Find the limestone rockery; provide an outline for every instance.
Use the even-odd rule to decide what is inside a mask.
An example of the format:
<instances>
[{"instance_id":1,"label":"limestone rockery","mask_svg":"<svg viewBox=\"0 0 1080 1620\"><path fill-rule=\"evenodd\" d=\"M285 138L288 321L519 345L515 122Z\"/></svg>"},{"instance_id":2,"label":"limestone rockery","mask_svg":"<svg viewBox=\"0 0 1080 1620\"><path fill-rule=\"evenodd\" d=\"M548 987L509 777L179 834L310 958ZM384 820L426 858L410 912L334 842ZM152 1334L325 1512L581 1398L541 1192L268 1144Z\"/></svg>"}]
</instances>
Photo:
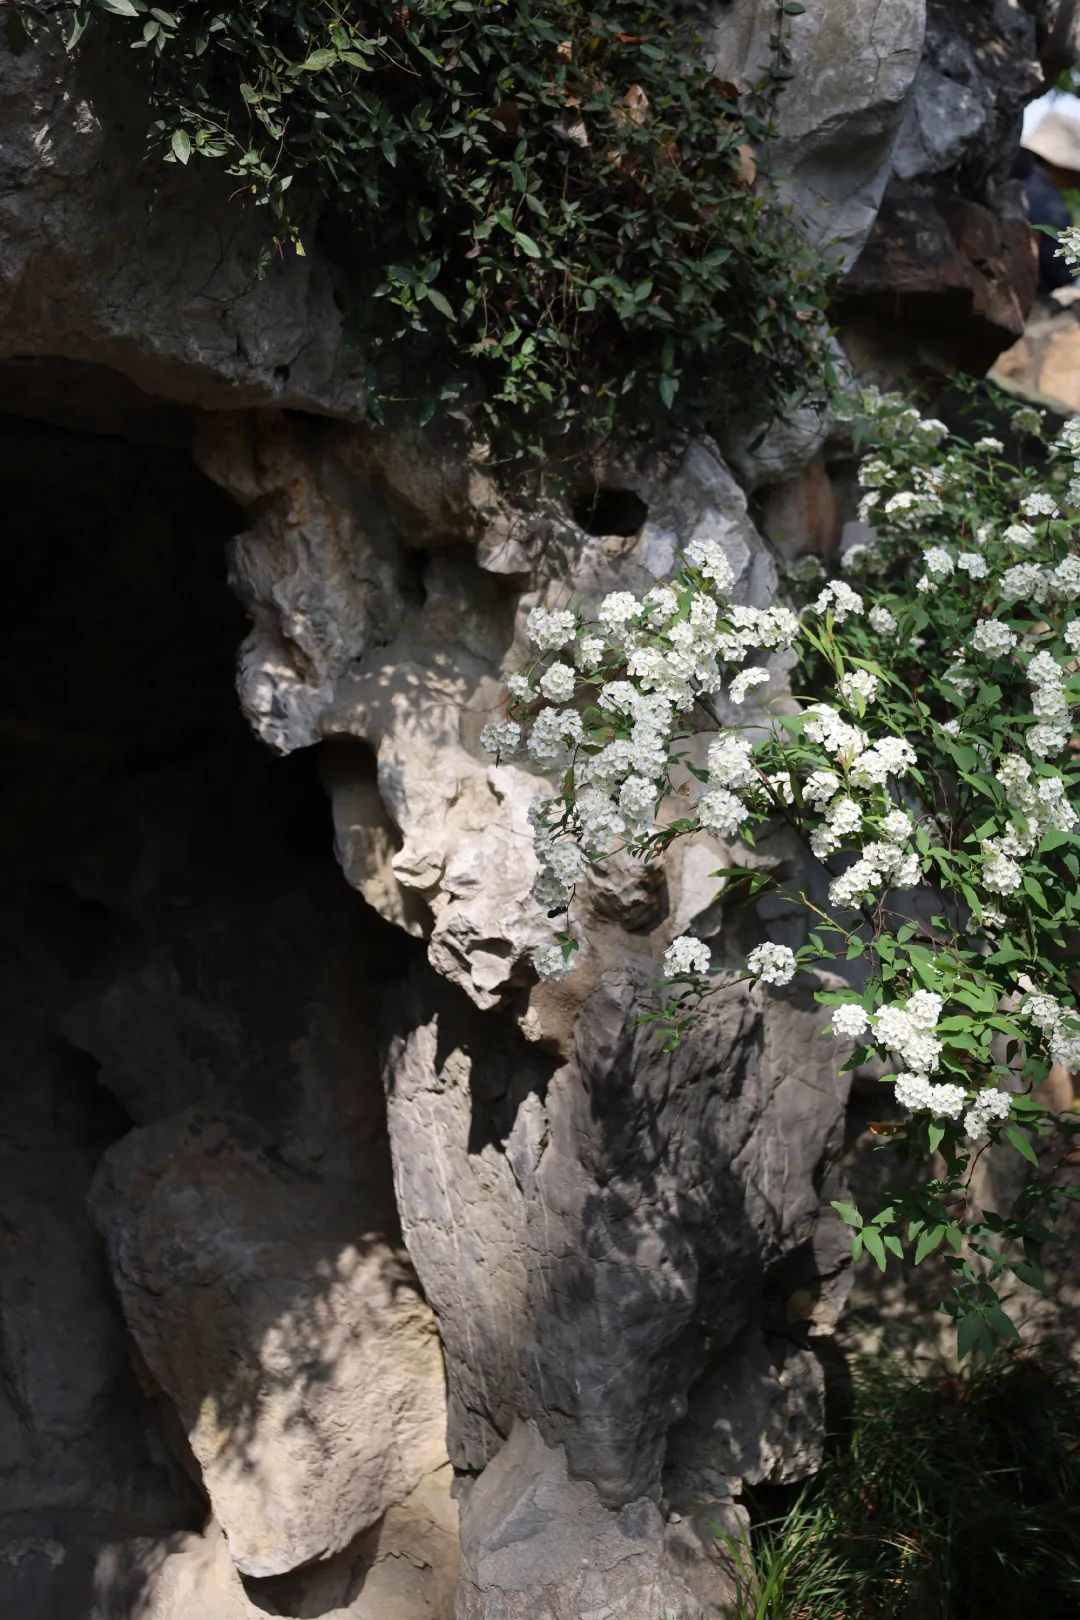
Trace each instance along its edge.
<instances>
[{"instance_id":1,"label":"limestone rockery","mask_svg":"<svg viewBox=\"0 0 1080 1620\"><path fill-rule=\"evenodd\" d=\"M253 278L262 225L206 166L165 169L142 159L146 97L137 57L90 44L73 64L47 28L0 58L0 459L5 535L2 1136L0 1186L0 1616L21 1620L231 1620L265 1614L383 1620L695 1620L724 1614L729 1589L718 1532L738 1530L742 1483L802 1479L820 1458L828 1342L845 1297L846 1239L828 1208L844 1131L845 1082L811 993L731 990L671 1056L640 1027L666 943L691 928L733 955L792 926L783 916L726 915L710 879L727 852L702 839L655 871L615 859L591 877L581 910L589 947L570 981L538 987L528 957L550 926L534 903L527 808L540 780L482 755L477 734L501 703L527 608L662 579L697 531L721 536L745 602L766 603L779 589L773 545L833 544L840 510L828 422L797 416L754 446L695 441L607 469L572 499L510 500L460 429L371 428L313 220L310 253ZM1023 102L1041 86L1038 51L1061 45L1050 6L904 0L818 0L801 23L776 162L807 227L846 270L839 327L857 361L889 374L895 346L881 300L906 298L927 356L967 337L982 355L1015 339L1029 294L1026 233L1008 171ZM736 0L719 8L711 48L724 79L752 80L774 8ZM937 284L903 233L937 231ZM782 871L799 857L778 835L756 857ZM780 659L766 696L792 701Z\"/></svg>"}]
</instances>

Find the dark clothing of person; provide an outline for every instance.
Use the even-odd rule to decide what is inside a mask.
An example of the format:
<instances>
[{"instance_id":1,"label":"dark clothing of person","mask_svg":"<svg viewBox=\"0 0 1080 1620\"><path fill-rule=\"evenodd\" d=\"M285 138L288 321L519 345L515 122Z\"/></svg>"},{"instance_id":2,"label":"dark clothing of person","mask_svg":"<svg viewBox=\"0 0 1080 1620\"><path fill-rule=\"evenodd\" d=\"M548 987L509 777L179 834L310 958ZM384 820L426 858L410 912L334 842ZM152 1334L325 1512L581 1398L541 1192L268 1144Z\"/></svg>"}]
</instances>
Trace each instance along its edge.
<instances>
[{"instance_id":1,"label":"dark clothing of person","mask_svg":"<svg viewBox=\"0 0 1080 1620\"><path fill-rule=\"evenodd\" d=\"M1032 225L1046 225L1060 231L1072 223L1070 214L1062 195L1042 164L1033 154L1022 150L1012 173L1024 183L1029 219ZM1076 278L1062 258L1057 257L1057 243L1042 232L1037 232L1039 267L1039 293L1046 297L1055 290L1072 285Z\"/></svg>"}]
</instances>

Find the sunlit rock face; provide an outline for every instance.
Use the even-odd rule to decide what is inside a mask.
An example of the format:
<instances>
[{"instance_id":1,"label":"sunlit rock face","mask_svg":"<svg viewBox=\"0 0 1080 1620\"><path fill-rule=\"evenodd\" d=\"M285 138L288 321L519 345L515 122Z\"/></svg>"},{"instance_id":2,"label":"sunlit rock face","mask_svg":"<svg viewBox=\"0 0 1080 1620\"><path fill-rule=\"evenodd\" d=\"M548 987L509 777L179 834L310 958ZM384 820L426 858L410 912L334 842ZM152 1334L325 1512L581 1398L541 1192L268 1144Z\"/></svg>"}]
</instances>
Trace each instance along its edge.
<instances>
[{"instance_id":1,"label":"sunlit rock face","mask_svg":"<svg viewBox=\"0 0 1080 1620\"><path fill-rule=\"evenodd\" d=\"M163 170L140 161L145 103L138 59L92 51L75 66L46 37L1 62L0 467L7 519L10 811L3 840L7 1137L0 1193L0 1554L21 1620L240 1620L263 1614L381 1620L697 1620L722 1614L728 1591L714 1529L735 1528L741 1483L797 1481L818 1464L823 1424L822 1356L847 1290L845 1235L830 1214L847 1095L811 989L726 991L673 1055L641 1028L668 941L691 928L732 962L792 918L727 906L714 877L729 851L699 838L654 868L612 859L582 889L580 966L565 984L537 986L529 957L552 927L535 902L528 807L543 778L478 746L522 651L525 613L662 580L697 534L720 538L741 600L763 606L783 591L783 567L755 518L812 511L823 552L843 517L843 493L828 472L829 424L808 408L756 443L685 442L600 467L580 488L511 492L460 425L375 431L363 423L362 358L344 343L328 267L317 252L252 278L262 230L208 166ZM870 234L888 183L1004 216L1006 127L1032 78L1035 44L1019 12L933 6L926 52L922 1L828 0L792 22L794 67L772 159L809 230L854 276L893 273ZM739 88L759 69L773 10L735 0L717 11L716 70ZM876 364L891 340L868 303L848 325ZM778 834L751 857L783 878L798 872L799 852ZM1012 65L1000 106L984 94L997 48ZM793 704L782 656L758 702Z\"/></svg>"}]
</instances>

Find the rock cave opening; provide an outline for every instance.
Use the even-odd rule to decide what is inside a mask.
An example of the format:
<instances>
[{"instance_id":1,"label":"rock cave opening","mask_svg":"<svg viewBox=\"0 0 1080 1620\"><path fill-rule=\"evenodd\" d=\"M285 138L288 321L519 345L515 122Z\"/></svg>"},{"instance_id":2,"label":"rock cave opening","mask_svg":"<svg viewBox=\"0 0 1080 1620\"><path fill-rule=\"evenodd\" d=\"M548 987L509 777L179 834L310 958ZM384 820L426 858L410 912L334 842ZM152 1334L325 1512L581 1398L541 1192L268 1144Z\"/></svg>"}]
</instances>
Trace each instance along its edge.
<instances>
[{"instance_id":1,"label":"rock cave opening","mask_svg":"<svg viewBox=\"0 0 1080 1620\"><path fill-rule=\"evenodd\" d=\"M577 492L572 499L571 508L574 521L587 535L598 537L631 537L638 533L648 518L648 506L641 496L632 490L615 486L591 484Z\"/></svg>"},{"instance_id":2,"label":"rock cave opening","mask_svg":"<svg viewBox=\"0 0 1080 1620\"><path fill-rule=\"evenodd\" d=\"M225 546L243 519L194 464L189 413L172 408L99 413L108 431L88 430L95 381L64 368L77 387L20 387L0 421L0 480L7 569L3 775L3 1116L0 1165L0 1503L11 1611L30 1617L136 1613L147 1547L158 1561L206 1523L207 1453L216 1443L242 1525L266 1440L265 1380L279 1403L293 1389L293 1444L319 1423L311 1387L331 1383L341 1341L306 1328L382 1276L404 1278L378 1063L378 1008L387 984L404 974L409 943L342 881L316 749L281 760L253 738L239 713L232 670L247 620L226 586ZM297 1546L255 1548L248 1561L255 1574L304 1563L303 1533Z\"/></svg>"}]
</instances>

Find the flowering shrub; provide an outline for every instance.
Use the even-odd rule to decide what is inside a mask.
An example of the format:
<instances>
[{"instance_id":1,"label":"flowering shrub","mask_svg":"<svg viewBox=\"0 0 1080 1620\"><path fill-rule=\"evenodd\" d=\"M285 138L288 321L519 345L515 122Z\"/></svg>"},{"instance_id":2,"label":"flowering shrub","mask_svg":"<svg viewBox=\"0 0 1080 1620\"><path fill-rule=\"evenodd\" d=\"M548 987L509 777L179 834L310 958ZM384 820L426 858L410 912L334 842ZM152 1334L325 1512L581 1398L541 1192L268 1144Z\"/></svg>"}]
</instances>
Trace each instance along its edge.
<instances>
[{"instance_id":1,"label":"flowering shrub","mask_svg":"<svg viewBox=\"0 0 1080 1620\"><path fill-rule=\"evenodd\" d=\"M1080 696L1080 558L1073 527L1080 502L1080 418L1047 451L1037 411L1018 409L1013 426L1044 454L1045 471L1018 470L990 436L968 444L897 399L867 394L859 413L861 512L872 538L846 552L837 579L799 568L801 599L761 609L732 601L733 572L717 539L695 535L674 578L639 595L619 590L600 601L594 619L568 609L534 608L527 627L537 659L510 680L508 717L487 728L483 745L503 756L519 752L558 785L533 805L540 903L565 924L534 959L542 978L568 973L580 944L570 918L574 891L591 864L622 848L651 861L679 839L702 834L752 845L756 830L781 820L795 831L820 879L783 894L809 918L804 945L760 944L739 973L716 965L708 942L684 935L670 943L662 968L672 993L659 1017L673 1043L702 999L743 978L778 987L814 966L859 961L859 983L817 994L832 1010L831 1035L854 1046L847 1069L878 1058L905 1123L887 1129L909 1154L939 1156L923 1178L869 1219L848 1203L835 1206L878 1266L913 1249L916 1264L941 1247L956 1274L946 1309L958 1322L960 1353L985 1352L1017 1331L1001 1306L997 1283L1007 1272L1040 1287L1047 1220L1074 1191L1043 1170L1035 1145L1040 1134L1080 1125L1080 1118L1049 1119L1036 1094L1054 1064L1080 1069L1080 1024L1071 977L1080 920L1080 783L1072 721ZM982 1150L1003 1138L1035 1171L1008 1213L969 1208L972 1171ZM787 648L797 660L801 712L764 708L745 726L719 725L717 699L738 710ZM735 866L717 874L726 897L754 897L774 882L763 871Z\"/></svg>"}]
</instances>

